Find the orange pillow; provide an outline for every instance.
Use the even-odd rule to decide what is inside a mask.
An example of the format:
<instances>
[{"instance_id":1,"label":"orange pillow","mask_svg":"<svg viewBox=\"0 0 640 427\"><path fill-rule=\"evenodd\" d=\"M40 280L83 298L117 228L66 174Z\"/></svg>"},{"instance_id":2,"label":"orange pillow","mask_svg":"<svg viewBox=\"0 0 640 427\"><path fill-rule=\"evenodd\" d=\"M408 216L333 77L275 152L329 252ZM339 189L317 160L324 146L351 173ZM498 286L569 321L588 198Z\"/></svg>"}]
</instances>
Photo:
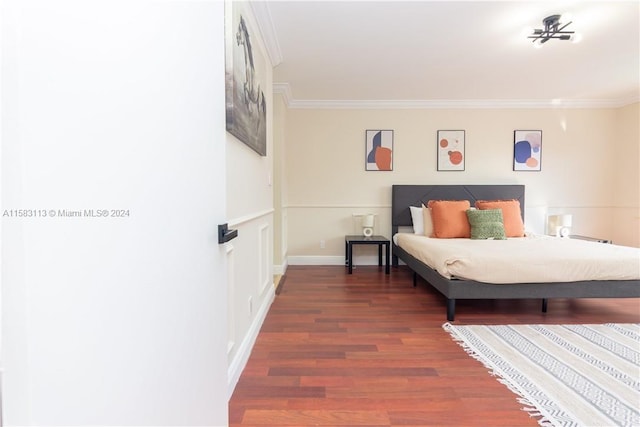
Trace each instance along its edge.
<instances>
[{"instance_id":1,"label":"orange pillow","mask_svg":"<svg viewBox=\"0 0 640 427\"><path fill-rule=\"evenodd\" d=\"M524 237L524 226L521 214L521 210L519 201L515 199L511 199L509 200L493 200L491 201L479 200L475 202L475 207L480 210L495 209L501 209L502 211L505 232L507 237Z\"/></svg>"},{"instance_id":2,"label":"orange pillow","mask_svg":"<svg viewBox=\"0 0 640 427\"><path fill-rule=\"evenodd\" d=\"M470 209L470 202L466 200L457 200L453 201L441 200L432 200L428 202L428 206L431 210L433 226L433 237L440 238L470 238L470 227L466 213L467 210Z\"/></svg>"}]
</instances>

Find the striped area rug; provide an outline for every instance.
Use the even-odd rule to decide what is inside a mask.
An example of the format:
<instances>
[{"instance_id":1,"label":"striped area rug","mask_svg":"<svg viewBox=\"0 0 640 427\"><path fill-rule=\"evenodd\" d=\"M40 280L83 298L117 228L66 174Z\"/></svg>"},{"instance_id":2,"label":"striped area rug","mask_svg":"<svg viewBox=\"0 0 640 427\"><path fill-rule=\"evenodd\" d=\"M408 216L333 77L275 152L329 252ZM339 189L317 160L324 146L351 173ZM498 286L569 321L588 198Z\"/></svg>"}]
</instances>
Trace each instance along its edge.
<instances>
[{"instance_id":1,"label":"striped area rug","mask_svg":"<svg viewBox=\"0 0 640 427\"><path fill-rule=\"evenodd\" d=\"M503 383L520 396L519 400L533 416L540 417L539 424L545 426L640 426L640 324L566 325L506 325L484 326L457 326L447 323L443 327L470 355L480 361Z\"/></svg>"}]
</instances>

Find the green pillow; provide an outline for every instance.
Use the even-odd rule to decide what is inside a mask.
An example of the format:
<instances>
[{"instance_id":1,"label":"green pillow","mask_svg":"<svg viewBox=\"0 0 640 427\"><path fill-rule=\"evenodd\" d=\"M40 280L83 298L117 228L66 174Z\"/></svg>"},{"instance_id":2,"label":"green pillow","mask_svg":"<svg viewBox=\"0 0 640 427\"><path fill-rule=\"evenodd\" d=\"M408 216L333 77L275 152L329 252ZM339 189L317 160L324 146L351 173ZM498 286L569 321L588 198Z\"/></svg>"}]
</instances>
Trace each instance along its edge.
<instances>
[{"instance_id":1,"label":"green pillow","mask_svg":"<svg viewBox=\"0 0 640 427\"><path fill-rule=\"evenodd\" d=\"M502 240L506 239L503 218L501 209L475 210L469 210L466 211L470 226L470 235L471 239L495 239Z\"/></svg>"}]
</instances>

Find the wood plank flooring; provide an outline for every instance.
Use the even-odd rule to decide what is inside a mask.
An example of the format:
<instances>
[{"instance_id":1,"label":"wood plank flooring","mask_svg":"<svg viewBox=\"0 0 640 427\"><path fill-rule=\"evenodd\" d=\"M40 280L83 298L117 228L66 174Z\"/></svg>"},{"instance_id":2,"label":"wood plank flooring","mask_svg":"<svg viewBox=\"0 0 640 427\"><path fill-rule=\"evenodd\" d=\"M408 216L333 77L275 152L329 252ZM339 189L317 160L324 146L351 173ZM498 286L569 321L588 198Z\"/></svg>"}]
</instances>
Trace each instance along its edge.
<instances>
[{"instance_id":1,"label":"wood plank flooring","mask_svg":"<svg viewBox=\"0 0 640 427\"><path fill-rule=\"evenodd\" d=\"M405 267L394 267L388 276L380 267L359 267L349 276L343 266L290 266L258 337L250 358L229 403L230 426L537 426L537 421L522 410L516 396L487 372L480 363L467 355L441 327L446 321L444 298L422 280L413 288L412 273ZM596 299L574 300L549 300L549 313L541 313L540 300L457 301L456 324L589 323L640 322L640 299Z\"/></svg>"}]
</instances>

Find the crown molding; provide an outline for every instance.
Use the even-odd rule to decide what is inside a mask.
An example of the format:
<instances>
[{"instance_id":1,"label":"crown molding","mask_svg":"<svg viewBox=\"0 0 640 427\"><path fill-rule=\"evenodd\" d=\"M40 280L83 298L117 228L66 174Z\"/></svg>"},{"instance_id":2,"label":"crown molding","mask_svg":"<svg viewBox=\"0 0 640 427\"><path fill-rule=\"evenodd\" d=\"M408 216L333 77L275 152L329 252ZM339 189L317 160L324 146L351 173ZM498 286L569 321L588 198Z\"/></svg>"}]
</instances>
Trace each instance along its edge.
<instances>
[{"instance_id":1,"label":"crown molding","mask_svg":"<svg viewBox=\"0 0 640 427\"><path fill-rule=\"evenodd\" d=\"M249 4L254 16L263 42L273 68L278 65L283 61L283 58L276 34L275 26L274 25L267 1L250 1Z\"/></svg>"},{"instance_id":2,"label":"crown molding","mask_svg":"<svg viewBox=\"0 0 640 427\"><path fill-rule=\"evenodd\" d=\"M282 95L284 101L288 108L295 109L537 109L562 108L581 109L618 108L635 103L640 102L640 97L636 95L628 98L597 100L593 99L575 100L524 100L520 99L508 100L504 99L488 100L299 100L293 98L290 83L273 83L273 91Z\"/></svg>"},{"instance_id":3,"label":"crown molding","mask_svg":"<svg viewBox=\"0 0 640 427\"><path fill-rule=\"evenodd\" d=\"M640 102L640 95L636 94L636 95L629 96L624 98L619 99L620 105L617 107L622 107Z\"/></svg>"},{"instance_id":4,"label":"crown molding","mask_svg":"<svg viewBox=\"0 0 640 427\"><path fill-rule=\"evenodd\" d=\"M281 94L286 106L289 108L293 108L291 106L292 102L294 102L291 90L289 83L273 83L273 90L274 94Z\"/></svg>"}]
</instances>

